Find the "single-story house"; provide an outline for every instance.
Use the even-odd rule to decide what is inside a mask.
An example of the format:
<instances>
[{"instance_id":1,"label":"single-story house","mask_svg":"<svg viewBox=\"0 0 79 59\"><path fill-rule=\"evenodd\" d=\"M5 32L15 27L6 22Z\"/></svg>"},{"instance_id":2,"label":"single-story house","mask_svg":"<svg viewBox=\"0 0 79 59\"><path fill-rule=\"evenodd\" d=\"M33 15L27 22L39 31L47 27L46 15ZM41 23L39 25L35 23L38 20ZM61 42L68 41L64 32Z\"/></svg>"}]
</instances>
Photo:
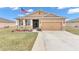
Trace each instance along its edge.
<instances>
[{"instance_id":1,"label":"single-story house","mask_svg":"<svg viewBox=\"0 0 79 59\"><path fill-rule=\"evenodd\" d=\"M60 16L58 16L54 14L43 11L39 11L41 10L37 11L36 11L30 14L16 19L16 26L29 26L33 29L39 28L44 31L48 30L47 31L59 30L63 30L65 22L65 18Z\"/></svg>"},{"instance_id":2,"label":"single-story house","mask_svg":"<svg viewBox=\"0 0 79 59\"><path fill-rule=\"evenodd\" d=\"M4 18L1 18L0 16L0 28L3 28L16 26L14 21L8 20Z\"/></svg>"},{"instance_id":3,"label":"single-story house","mask_svg":"<svg viewBox=\"0 0 79 59\"><path fill-rule=\"evenodd\" d=\"M11 27L17 26L15 24L15 23L0 23L0 28L4 27L8 27L6 26Z\"/></svg>"},{"instance_id":4,"label":"single-story house","mask_svg":"<svg viewBox=\"0 0 79 59\"><path fill-rule=\"evenodd\" d=\"M77 28L79 28L79 18L71 20L70 20L66 22L66 26Z\"/></svg>"}]
</instances>

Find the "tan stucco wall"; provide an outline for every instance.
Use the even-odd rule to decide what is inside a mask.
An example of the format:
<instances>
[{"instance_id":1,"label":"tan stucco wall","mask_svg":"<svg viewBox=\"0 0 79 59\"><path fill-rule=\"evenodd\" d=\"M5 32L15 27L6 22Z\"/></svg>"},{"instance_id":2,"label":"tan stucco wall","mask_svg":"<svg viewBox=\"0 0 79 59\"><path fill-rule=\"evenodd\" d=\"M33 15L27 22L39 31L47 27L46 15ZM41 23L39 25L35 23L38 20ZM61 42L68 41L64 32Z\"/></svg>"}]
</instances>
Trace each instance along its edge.
<instances>
[{"instance_id":1,"label":"tan stucco wall","mask_svg":"<svg viewBox=\"0 0 79 59\"><path fill-rule=\"evenodd\" d=\"M60 22L65 21L63 19L59 18L43 18L42 20L41 18L41 22Z\"/></svg>"}]
</instances>

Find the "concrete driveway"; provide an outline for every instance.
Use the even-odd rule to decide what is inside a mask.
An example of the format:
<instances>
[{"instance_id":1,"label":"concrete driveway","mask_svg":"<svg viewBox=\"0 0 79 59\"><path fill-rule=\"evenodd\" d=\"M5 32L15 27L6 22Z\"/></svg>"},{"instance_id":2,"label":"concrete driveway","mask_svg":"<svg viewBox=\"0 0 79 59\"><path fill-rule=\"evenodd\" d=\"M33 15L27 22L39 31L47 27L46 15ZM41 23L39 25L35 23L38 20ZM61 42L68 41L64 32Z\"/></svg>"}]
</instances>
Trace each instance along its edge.
<instances>
[{"instance_id":1,"label":"concrete driveway","mask_svg":"<svg viewBox=\"0 0 79 59\"><path fill-rule=\"evenodd\" d=\"M79 36L65 31L54 31L50 32L47 31L43 32L39 32L38 36L32 49L32 51L79 51Z\"/></svg>"}]
</instances>

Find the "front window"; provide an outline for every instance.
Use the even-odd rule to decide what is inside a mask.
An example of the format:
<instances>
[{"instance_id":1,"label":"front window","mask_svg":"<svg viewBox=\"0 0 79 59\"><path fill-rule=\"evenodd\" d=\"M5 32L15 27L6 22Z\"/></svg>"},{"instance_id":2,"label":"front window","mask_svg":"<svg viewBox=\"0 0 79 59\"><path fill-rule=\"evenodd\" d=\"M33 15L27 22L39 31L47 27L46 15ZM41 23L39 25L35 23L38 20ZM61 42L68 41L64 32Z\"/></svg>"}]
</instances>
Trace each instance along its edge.
<instances>
[{"instance_id":1,"label":"front window","mask_svg":"<svg viewBox=\"0 0 79 59\"><path fill-rule=\"evenodd\" d=\"M23 21L21 19L19 22L19 25L23 25Z\"/></svg>"},{"instance_id":2,"label":"front window","mask_svg":"<svg viewBox=\"0 0 79 59\"><path fill-rule=\"evenodd\" d=\"M27 25L30 25L30 20L27 20Z\"/></svg>"}]
</instances>

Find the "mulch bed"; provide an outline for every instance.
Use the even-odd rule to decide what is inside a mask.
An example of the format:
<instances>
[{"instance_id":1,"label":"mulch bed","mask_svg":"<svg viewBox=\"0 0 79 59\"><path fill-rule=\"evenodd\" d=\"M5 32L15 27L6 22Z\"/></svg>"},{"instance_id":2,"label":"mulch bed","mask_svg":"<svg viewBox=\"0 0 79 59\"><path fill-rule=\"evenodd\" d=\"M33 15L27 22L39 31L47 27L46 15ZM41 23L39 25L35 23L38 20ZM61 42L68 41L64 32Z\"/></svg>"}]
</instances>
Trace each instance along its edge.
<instances>
[{"instance_id":1,"label":"mulch bed","mask_svg":"<svg viewBox=\"0 0 79 59\"><path fill-rule=\"evenodd\" d=\"M13 30L10 32L32 32L32 30Z\"/></svg>"}]
</instances>

